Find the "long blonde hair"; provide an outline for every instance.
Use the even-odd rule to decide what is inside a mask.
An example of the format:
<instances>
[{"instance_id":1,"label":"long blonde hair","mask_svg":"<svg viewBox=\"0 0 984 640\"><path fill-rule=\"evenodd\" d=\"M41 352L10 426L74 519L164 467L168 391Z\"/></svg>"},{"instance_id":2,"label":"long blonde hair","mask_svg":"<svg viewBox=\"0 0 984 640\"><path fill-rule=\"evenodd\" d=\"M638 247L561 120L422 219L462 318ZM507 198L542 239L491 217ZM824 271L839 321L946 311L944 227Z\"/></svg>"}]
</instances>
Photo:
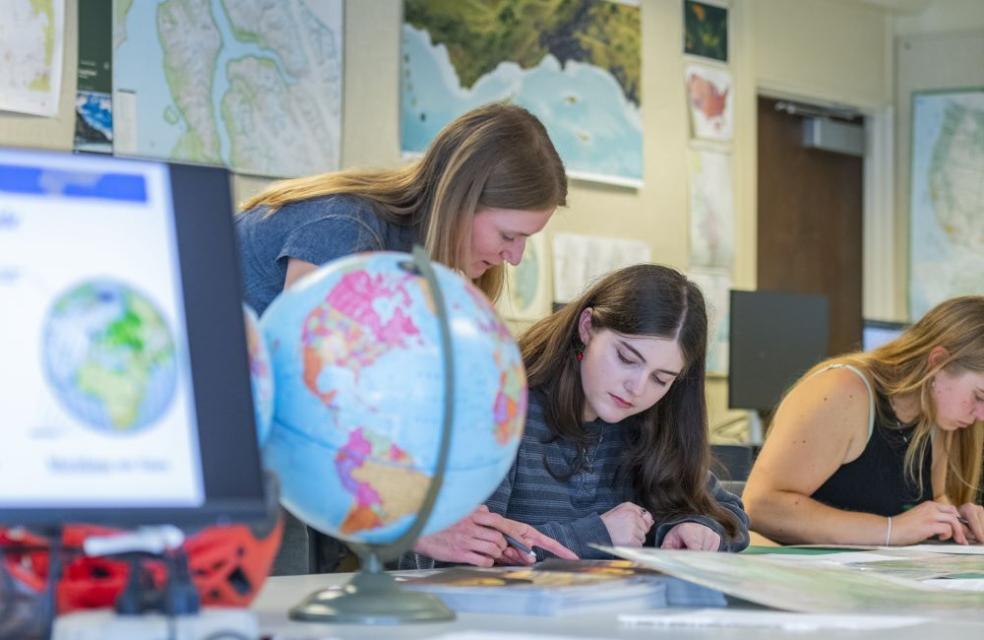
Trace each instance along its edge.
<instances>
[{"instance_id":1,"label":"long blonde hair","mask_svg":"<svg viewBox=\"0 0 984 640\"><path fill-rule=\"evenodd\" d=\"M955 297L934 307L925 316L895 339L870 352L851 353L825 361L804 374L803 380L832 364L850 364L864 372L879 393L888 398L915 395L920 399L914 434L906 450L905 463L907 477L921 487L923 482L922 467L917 461L923 460L929 443L943 448L947 464L943 493L956 505L976 500L981 483L982 461L984 454L984 422L978 421L969 427L953 432L945 432L936 425L936 407L933 401L931 380L942 369L984 372L984 296ZM936 347L943 347L948 356L935 366L929 363L929 354ZM881 407L876 402L876 410L881 412Z\"/></svg>"},{"instance_id":2,"label":"long blonde hair","mask_svg":"<svg viewBox=\"0 0 984 640\"><path fill-rule=\"evenodd\" d=\"M566 204L567 180L563 164L542 123L525 109L512 105L494 103L469 111L444 127L419 161L394 169L352 169L277 182L242 205L244 211L263 205L268 215L293 202L336 194L352 194L369 200L378 215L388 222L406 225L420 225L425 248L432 259L454 268L464 267L473 217L477 209L484 207L526 210L543 210ZM494 301L501 292L504 274L503 267L498 265L489 269L474 282Z\"/></svg>"}]
</instances>

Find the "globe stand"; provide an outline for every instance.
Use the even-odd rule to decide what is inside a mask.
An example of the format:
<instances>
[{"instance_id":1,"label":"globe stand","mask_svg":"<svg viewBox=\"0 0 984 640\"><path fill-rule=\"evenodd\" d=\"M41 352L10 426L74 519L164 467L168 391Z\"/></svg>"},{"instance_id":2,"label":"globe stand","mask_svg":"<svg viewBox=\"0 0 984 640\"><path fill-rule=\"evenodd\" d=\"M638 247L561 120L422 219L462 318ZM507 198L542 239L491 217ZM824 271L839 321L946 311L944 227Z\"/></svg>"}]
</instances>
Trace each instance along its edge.
<instances>
[{"instance_id":1,"label":"globe stand","mask_svg":"<svg viewBox=\"0 0 984 640\"><path fill-rule=\"evenodd\" d=\"M429 594L402 589L390 575L383 571L381 563L375 553L362 557L364 568L342 587L315 592L289 611L289 617L294 620L314 622L329 622L343 624L401 624L411 622L441 622L454 620L455 614L438 598Z\"/></svg>"},{"instance_id":2,"label":"globe stand","mask_svg":"<svg viewBox=\"0 0 984 640\"><path fill-rule=\"evenodd\" d=\"M433 300L439 327L443 365L444 400L440 443L434 475L417 515L408 530L389 545L351 545L361 559L361 569L345 586L316 591L288 611L290 619L309 622L350 624L400 624L412 622L439 622L455 620L455 614L438 598L432 595L403 589L383 569L382 561L397 558L410 549L429 519L442 484L449 456L454 406L454 363L450 330L444 298L435 274L427 256L419 246L414 246L412 264L408 263L405 268L424 277Z\"/></svg>"}]
</instances>

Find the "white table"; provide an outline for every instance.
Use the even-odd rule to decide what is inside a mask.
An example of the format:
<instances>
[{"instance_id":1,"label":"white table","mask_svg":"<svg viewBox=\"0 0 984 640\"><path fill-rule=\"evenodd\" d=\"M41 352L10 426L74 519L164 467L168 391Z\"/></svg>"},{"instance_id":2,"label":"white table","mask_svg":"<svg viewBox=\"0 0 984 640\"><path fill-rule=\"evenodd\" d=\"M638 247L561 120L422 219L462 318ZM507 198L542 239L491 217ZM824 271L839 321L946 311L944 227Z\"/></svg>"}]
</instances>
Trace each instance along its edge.
<instances>
[{"instance_id":1,"label":"white table","mask_svg":"<svg viewBox=\"0 0 984 640\"><path fill-rule=\"evenodd\" d=\"M430 624L412 624L401 626L366 626L301 623L288 620L286 611L313 591L345 583L352 574L327 574L318 575L275 577L268 579L253 606L260 618L262 631L283 640L369 639L423 639L466 630L506 632L516 634L550 635L583 638L679 638L685 640L721 639L726 640L761 640L779 638L802 640L818 638L840 638L884 640L981 640L984 636L984 612L966 616L953 615L933 620L930 624L875 631L825 631L809 632L759 628L643 629L621 627L617 617L619 613L640 613L644 610L606 611L574 616L554 617L459 614L455 622Z\"/></svg>"}]
</instances>

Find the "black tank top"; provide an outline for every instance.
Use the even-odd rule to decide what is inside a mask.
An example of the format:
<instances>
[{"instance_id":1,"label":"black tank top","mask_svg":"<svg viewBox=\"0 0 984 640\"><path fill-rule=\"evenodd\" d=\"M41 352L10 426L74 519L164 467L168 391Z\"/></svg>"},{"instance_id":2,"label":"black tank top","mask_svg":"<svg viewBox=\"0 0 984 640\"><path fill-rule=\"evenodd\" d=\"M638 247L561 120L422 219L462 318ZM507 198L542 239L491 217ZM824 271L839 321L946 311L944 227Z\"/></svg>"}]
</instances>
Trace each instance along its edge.
<instances>
[{"instance_id":1,"label":"black tank top","mask_svg":"<svg viewBox=\"0 0 984 640\"><path fill-rule=\"evenodd\" d=\"M822 485L813 493L812 498L831 507L849 511L872 513L883 516L895 516L925 501L933 499L931 476L932 448L930 443L921 462L922 474L922 486L918 487L906 477L904 457L915 427L901 428L887 399L879 394L875 394L880 411L876 412L872 433L864 450L858 458L842 466Z\"/></svg>"}]
</instances>

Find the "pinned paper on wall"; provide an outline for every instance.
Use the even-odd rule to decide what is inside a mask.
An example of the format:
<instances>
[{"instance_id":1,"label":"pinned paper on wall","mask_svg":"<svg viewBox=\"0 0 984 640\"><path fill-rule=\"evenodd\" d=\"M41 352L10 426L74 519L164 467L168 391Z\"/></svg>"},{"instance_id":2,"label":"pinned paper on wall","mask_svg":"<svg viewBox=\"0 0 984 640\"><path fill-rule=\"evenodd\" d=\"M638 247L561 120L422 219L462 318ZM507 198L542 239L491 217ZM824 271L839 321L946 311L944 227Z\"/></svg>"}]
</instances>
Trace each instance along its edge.
<instances>
[{"instance_id":1,"label":"pinned paper on wall","mask_svg":"<svg viewBox=\"0 0 984 640\"><path fill-rule=\"evenodd\" d=\"M731 141L733 131L733 80L730 72L725 69L696 64L686 66L685 85L689 111L692 137L699 139L719 141Z\"/></svg>"},{"instance_id":2,"label":"pinned paper on wall","mask_svg":"<svg viewBox=\"0 0 984 640\"><path fill-rule=\"evenodd\" d=\"M0 26L0 58L3 62L0 74L0 109L42 116L53 116L57 115L63 65L65 0L9 0L3 3L4 16Z\"/></svg>"},{"instance_id":3,"label":"pinned paper on wall","mask_svg":"<svg viewBox=\"0 0 984 640\"><path fill-rule=\"evenodd\" d=\"M554 289L554 302L565 303L574 299L591 283L598 278L614 270L635 264L651 262L651 251L647 244L641 241L563 233L555 235L553 239Z\"/></svg>"},{"instance_id":4,"label":"pinned paper on wall","mask_svg":"<svg viewBox=\"0 0 984 640\"><path fill-rule=\"evenodd\" d=\"M541 233L530 237L527 241L522 260L516 267L507 264L505 287L497 303L497 308L502 317L511 320L537 320L551 313L552 294L551 277L551 262L545 235Z\"/></svg>"},{"instance_id":5,"label":"pinned paper on wall","mask_svg":"<svg viewBox=\"0 0 984 640\"><path fill-rule=\"evenodd\" d=\"M692 148L688 153L690 239L690 267L713 267L729 269L733 266L735 250L734 244L735 222L731 173L731 154L710 149Z\"/></svg>"},{"instance_id":6,"label":"pinned paper on wall","mask_svg":"<svg viewBox=\"0 0 984 640\"><path fill-rule=\"evenodd\" d=\"M727 63L728 57L728 8L719 0L711 2L706 1L684 0L684 53L708 58Z\"/></svg>"}]
</instances>

